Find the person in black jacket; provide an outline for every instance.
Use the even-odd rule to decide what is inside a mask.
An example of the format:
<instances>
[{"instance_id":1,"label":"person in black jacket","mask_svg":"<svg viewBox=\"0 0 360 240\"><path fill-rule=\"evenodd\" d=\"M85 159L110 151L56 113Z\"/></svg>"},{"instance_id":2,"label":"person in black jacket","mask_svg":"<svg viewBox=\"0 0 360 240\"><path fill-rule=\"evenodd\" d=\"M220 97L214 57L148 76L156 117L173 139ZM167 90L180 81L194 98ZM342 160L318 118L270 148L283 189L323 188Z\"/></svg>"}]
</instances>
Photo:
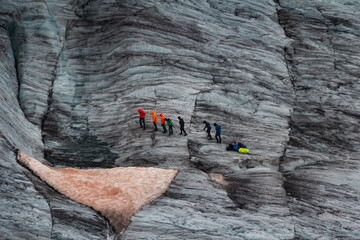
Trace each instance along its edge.
<instances>
[{"instance_id":1,"label":"person in black jacket","mask_svg":"<svg viewBox=\"0 0 360 240\"><path fill-rule=\"evenodd\" d=\"M205 126L203 130L208 129L206 130L208 135L209 140L212 140L211 133L210 135L211 127L210 123L206 122L208 121L204 121L202 122L206 125Z\"/></svg>"},{"instance_id":2,"label":"person in black jacket","mask_svg":"<svg viewBox=\"0 0 360 240\"><path fill-rule=\"evenodd\" d=\"M184 136L188 135L187 134L184 128L184 121L179 115L178 119L179 119L180 130L181 130L180 134L182 134L182 132L184 132Z\"/></svg>"}]
</instances>

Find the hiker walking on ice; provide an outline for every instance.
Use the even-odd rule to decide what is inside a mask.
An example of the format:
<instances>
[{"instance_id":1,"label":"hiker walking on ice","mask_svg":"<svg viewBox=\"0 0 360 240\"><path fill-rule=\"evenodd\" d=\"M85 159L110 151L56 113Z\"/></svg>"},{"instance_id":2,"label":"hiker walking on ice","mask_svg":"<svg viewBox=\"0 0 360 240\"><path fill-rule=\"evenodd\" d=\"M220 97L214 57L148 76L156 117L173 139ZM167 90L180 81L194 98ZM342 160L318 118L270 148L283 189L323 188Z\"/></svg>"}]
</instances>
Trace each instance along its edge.
<instances>
[{"instance_id":1,"label":"hiker walking on ice","mask_svg":"<svg viewBox=\"0 0 360 240\"><path fill-rule=\"evenodd\" d=\"M146 115L144 111L140 109L138 109L139 115L140 113L140 118L139 120L140 124L140 128L143 128L144 131L146 129L145 124L145 115Z\"/></svg>"},{"instance_id":2,"label":"hiker walking on ice","mask_svg":"<svg viewBox=\"0 0 360 240\"><path fill-rule=\"evenodd\" d=\"M215 137L217 141L217 143L221 143L221 126L219 125L216 124L218 123L214 123L214 124L216 131Z\"/></svg>"},{"instance_id":3,"label":"hiker walking on ice","mask_svg":"<svg viewBox=\"0 0 360 240\"><path fill-rule=\"evenodd\" d=\"M154 111L151 111L152 116L152 120L154 127L154 131L157 131L158 130L157 125L157 117Z\"/></svg>"},{"instance_id":4,"label":"hiker walking on ice","mask_svg":"<svg viewBox=\"0 0 360 240\"><path fill-rule=\"evenodd\" d=\"M203 130L208 129L206 131L208 135L209 140L212 140L211 133L210 135L211 128L210 124L206 121L204 121L202 122L206 125L205 126Z\"/></svg>"},{"instance_id":5,"label":"hiker walking on ice","mask_svg":"<svg viewBox=\"0 0 360 240\"><path fill-rule=\"evenodd\" d=\"M170 118L165 118L166 123L167 122L169 129L169 135L172 135L173 133L173 124Z\"/></svg>"},{"instance_id":6,"label":"hiker walking on ice","mask_svg":"<svg viewBox=\"0 0 360 240\"><path fill-rule=\"evenodd\" d=\"M161 113L159 114L161 118L161 124L163 128L163 133L166 133L167 131L165 124L165 116Z\"/></svg>"},{"instance_id":7,"label":"hiker walking on ice","mask_svg":"<svg viewBox=\"0 0 360 240\"><path fill-rule=\"evenodd\" d=\"M184 128L184 121L179 115L178 120L179 118L179 122L181 133L180 133L181 135L183 131L184 132L184 136L187 136L187 134Z\"/></svg>"}]
</instances>

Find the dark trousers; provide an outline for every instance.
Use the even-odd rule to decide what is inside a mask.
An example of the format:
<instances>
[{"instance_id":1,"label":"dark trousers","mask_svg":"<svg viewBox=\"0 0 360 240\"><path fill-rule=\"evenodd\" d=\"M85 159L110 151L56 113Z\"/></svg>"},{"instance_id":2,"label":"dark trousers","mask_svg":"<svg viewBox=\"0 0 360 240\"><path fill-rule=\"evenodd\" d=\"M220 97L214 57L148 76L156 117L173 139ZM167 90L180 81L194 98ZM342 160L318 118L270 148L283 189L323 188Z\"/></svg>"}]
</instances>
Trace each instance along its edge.
<instances>
[{"instance_id":1,"label":"dark trousers","mask_svg":"<svg viewBox=\"0 0 360 240\"><path fill-rule=\"evenodd\" d=\"M164 133L168 131L167 130L165 124L161 124L163 128L163 131Z\"/></svg>"},{"instance_id":2,"label":"dark trousers","mask_svg":"<svg viewBox=\"0 0 360 240\"><path fill-rule=\"evenodd\" d=\"M159 130L157 128L157 125L154 121L153 123L155 130Z\"/></svg>"},{"instance_id":3,"label":"dark trousers","mask_svg":"<svg viewBox=\"0 0 360 240\"><path fill-rule=\"evenodd\" d=\"M185 132L184 126L180 126L181 133L181 135L183 131L185 135L187 135L186 130Z\"/></svg>"},{"instance_id":4,"label":"dark trousers","mask_svg":"<svg viewBox=\"0 0 360 240\"><path fill-rule=\"evenodd\" d=\"M169 134L173 134L173 126L169 126Z\"/></svg>"},{"instance_id":5,"label":"dark trousers","mask_svg":"<svg viewBox=\"0 0 360 240\"><path fill-rule=\"evenodd\" d=\"M221 143L221 137L220 133L216 133L215 137L217 141Z\"/></svg>"},{"instance_id":6,"label":"dark trousers","mask_svg":"<svg viewBox=\"0 0 360 240\"><path fill-rule=\"evenodd\" d=\"M207 133L210 140L212 139L210 132L211 129L207 129Z\"/></svg>"},{"instance_id":7,"label":"dark trousers","mask_svg":"<svg viewBox=\"0 0 360 240\"><path fill-rule=\"evenodd\" d=\"M144 128L146 128L145 125L145 119L144 118L140 118L139 123L140 121L140 126Z\"/></svg>"}]
</instances>

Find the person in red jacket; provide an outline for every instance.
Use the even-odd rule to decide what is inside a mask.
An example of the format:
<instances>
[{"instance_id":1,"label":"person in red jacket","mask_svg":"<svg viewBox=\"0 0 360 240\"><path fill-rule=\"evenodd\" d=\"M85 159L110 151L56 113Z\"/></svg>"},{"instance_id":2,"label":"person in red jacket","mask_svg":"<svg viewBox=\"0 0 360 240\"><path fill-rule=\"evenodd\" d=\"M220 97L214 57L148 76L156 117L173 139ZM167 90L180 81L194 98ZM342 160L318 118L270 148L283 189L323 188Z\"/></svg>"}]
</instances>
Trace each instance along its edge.
<instances>
[{"instance_id":1,"label":"person in red jacket","mask_svg":"<svg viewBox=\"0 0 360 240\"><path fill-rule=\"evenodd\" d=\"M143 128L144 131L146 129L145 124L145 115L146 115L144 111L140 109L138 109L139 115L140 113L140 118L139 120L140 124L140 128Z\"/></svg>"},{"instance_id":2,"label":"person in red jacket","mask_svg":"<svg viewBox=\"0 0 360 240\"><path fill-rule=\"evenodd\" d=\"M161 124L163 128L163 133L166 133L167 131L165 124L165 117L162 113L158 114L161 116Z\"/></svg>"},{"instance_id":3,"label":"person in red jacket","mask_svg":"<svg viewBox=\"0 0 360 240\"><path fill-rule=\"evenodd\" d=\"M153 111L151 111L153 124L154 124L154 131L157 131L158 130L157 125L157 117L155 112Z\"/></svg>"}]
</instances>

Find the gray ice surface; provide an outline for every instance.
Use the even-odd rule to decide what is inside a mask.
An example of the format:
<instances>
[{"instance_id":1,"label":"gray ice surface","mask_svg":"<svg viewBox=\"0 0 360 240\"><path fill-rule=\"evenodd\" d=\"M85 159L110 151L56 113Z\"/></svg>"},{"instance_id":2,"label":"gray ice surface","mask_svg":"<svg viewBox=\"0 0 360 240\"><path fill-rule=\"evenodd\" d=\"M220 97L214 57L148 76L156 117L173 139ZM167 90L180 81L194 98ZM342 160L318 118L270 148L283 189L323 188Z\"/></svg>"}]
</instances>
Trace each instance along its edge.
<instances>
[{"instance_id":1,"label":"gray ice surface","mask_svg":"<svg viewBox=\"0 0 360 240\"><path fill-rule=\"evenodd\" d=\"M148 1L112 1L88 0L64 1L48 0L40 1L2 0L0 6L0 128L1 166L0 231L8 239L96 239L115 238L105 219L89 208L76 203L56 192L15 162L15 150L19 148L42 161L57 167L98 168L129 166L176 168L180 171L166 194L139 210L120 239L357 239L360 235L359 180L360 57L360 1L285 0L231 1L210 0ZM175 134L171 137L158 131L152 132L151 110L171 118L175 124ZM202 120L221 125L223 144L207 140ZM245 142L251 151L247 156L225 151L226 144L234 141ZM222 174L229 184L225 187L211 181L208 173ZM137 108L146 110L146 131L139 128ZM188 136L179 135L177 116L183 116Z\"/></svg>"}]
</instances>

